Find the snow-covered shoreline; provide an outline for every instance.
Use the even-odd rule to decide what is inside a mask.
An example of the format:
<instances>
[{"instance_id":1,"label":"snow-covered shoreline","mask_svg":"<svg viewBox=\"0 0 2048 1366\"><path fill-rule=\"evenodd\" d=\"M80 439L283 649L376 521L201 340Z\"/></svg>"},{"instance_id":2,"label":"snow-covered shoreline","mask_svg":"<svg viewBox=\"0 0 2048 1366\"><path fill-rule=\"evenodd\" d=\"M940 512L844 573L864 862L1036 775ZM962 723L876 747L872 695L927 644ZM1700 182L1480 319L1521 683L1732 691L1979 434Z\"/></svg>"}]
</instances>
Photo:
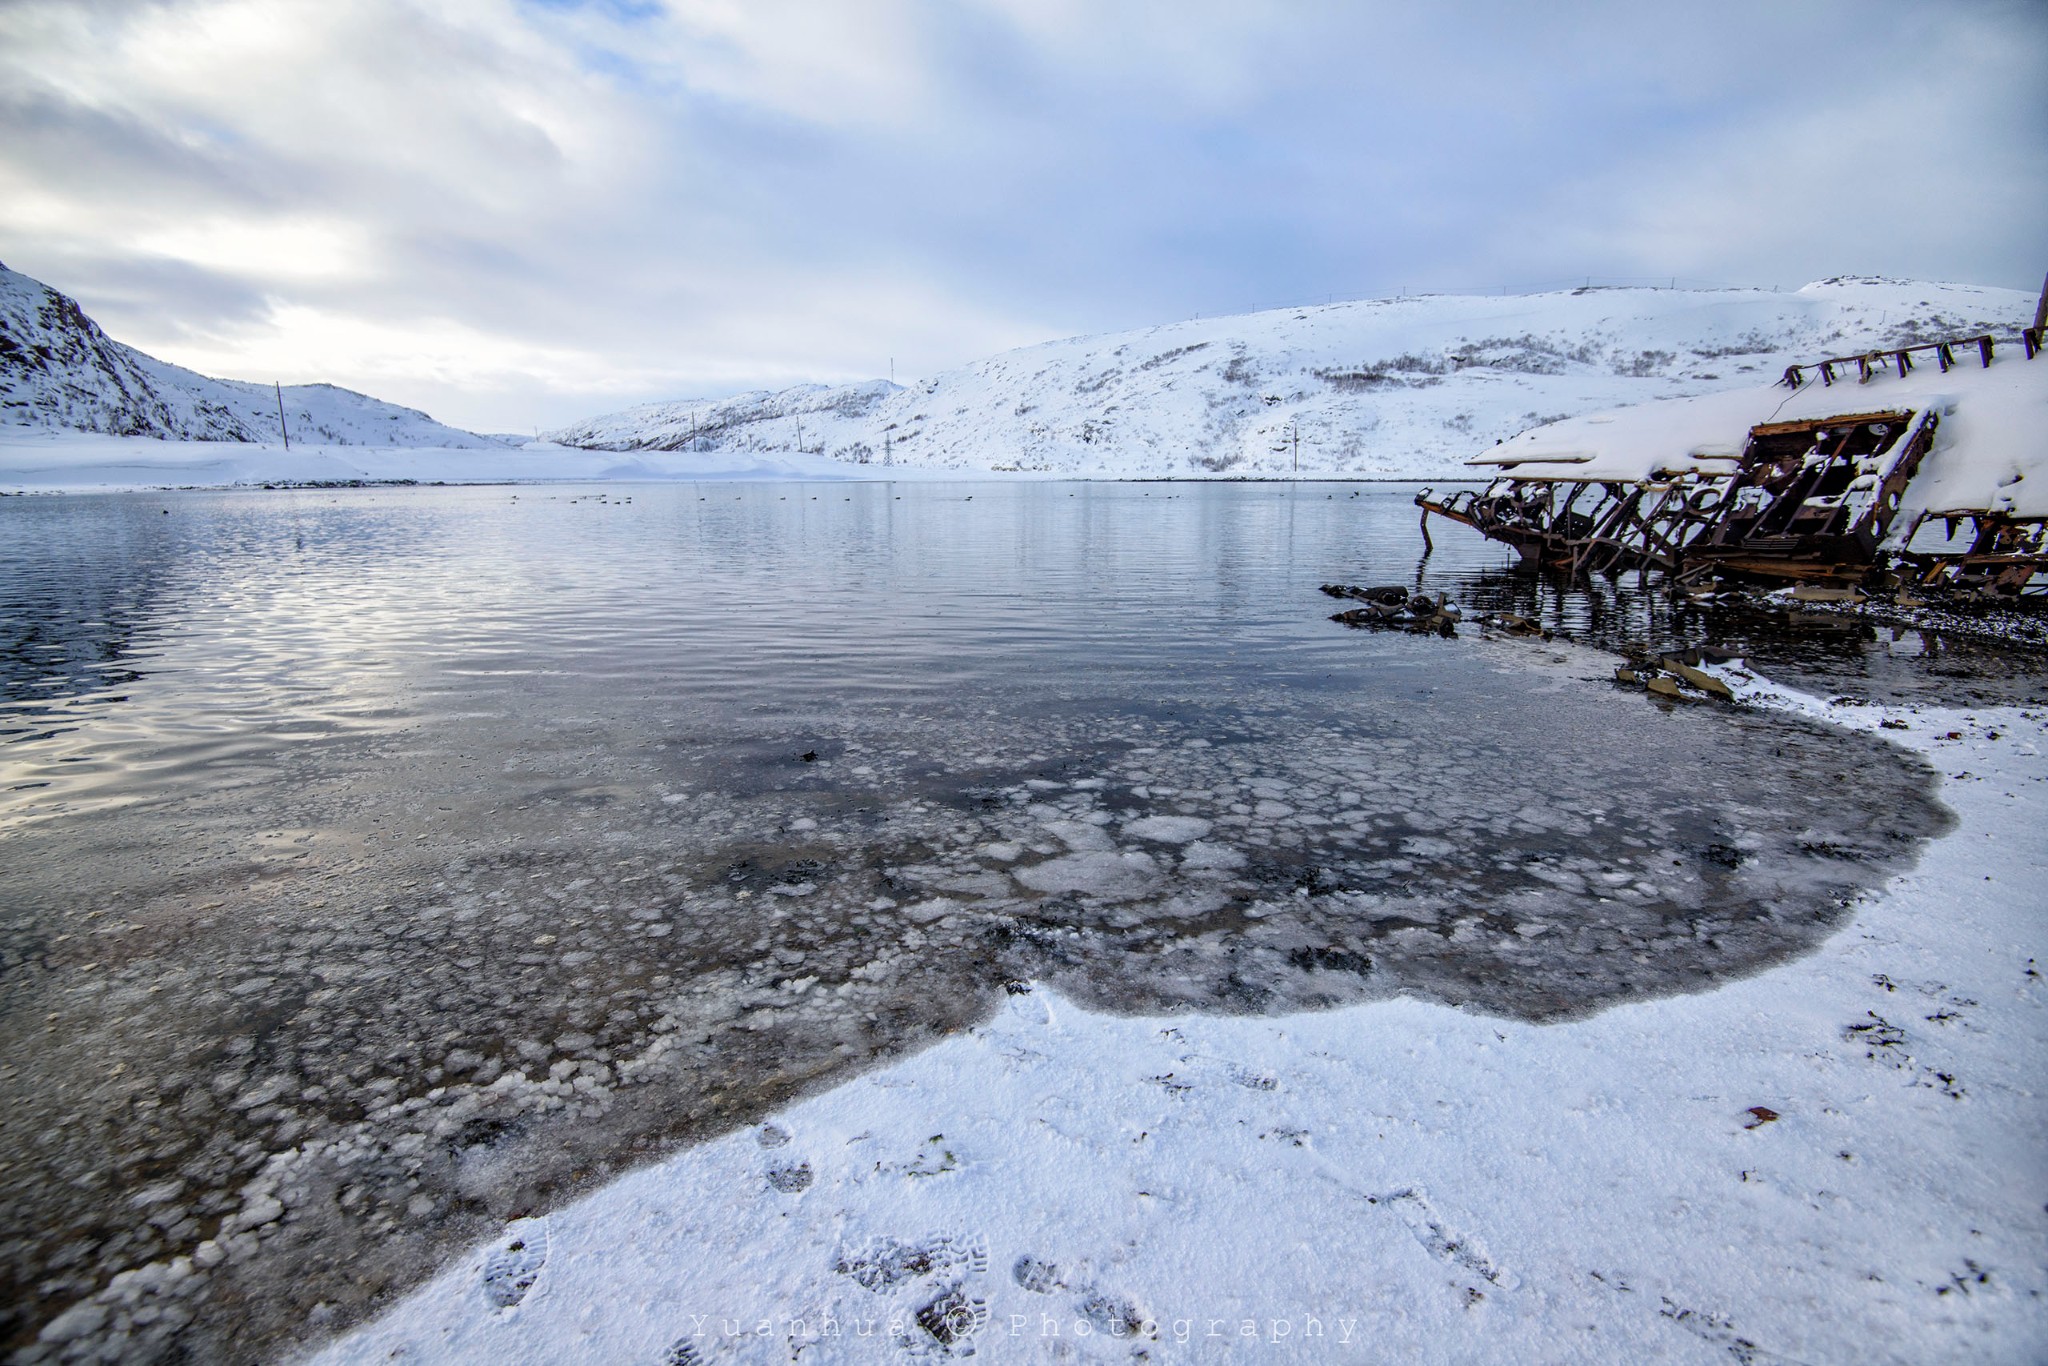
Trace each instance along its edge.
<instances>
[{"instance_id":1,"label":"snow-covered shoreline","mask_svg":"<svg viewBox=\"0 0 2048 1366\"><path fill-rule=\"evenodd\" d=\"M482 449L443 447L293 446L287 451L278 443L183 442L152 438L0 429L0 490L21 493L70 493L350 482L481 484L544 482L810 481L958 479L961 472L908 467L854 466L824 457L786 453L755 455L740 453L625 455L540 444Z\"/></svg>"},{"instance_id":2,"label":"snow-covered shoreline","mask_svg":"<svg viewBox=\"0 0 2048 1366\"><path fill-rule=\"evenodd\" d=\"M287 452L278 444L169 441L146 437L113 437L90 433L0 431L0 494L65 494L226 489L286 485L314 486L349 483L478 485L579 483L632 484L707 482L999 482L1006 481L1270 483L1417 483L1406 476L1341 474L1323 470L1288 473L1104 473L1076 475L1031 471L849 464L816 454L720 452L639 452L628 455L539 443L488 451L452 448L294 446ZM1483 483L1491 476L1480 470L1433 483Z\"/></svg>"},{"instance_id":3,"label":"snow-covered shoreline","mask_svg":"<svg viewBox=\"0 0 2048 1366\"><path fill-rule=\"evenodd\" d=\"M867 1361L965 1353L1005 1360L1212 1359L2023 1362L2048 1344L2048 1239L2039 1080L2048 1019L2042 979L2044 717L2018 708L1883 707L1824 702L1728 670L1746 700L1889 736L1935 764L1958 824L1813 954L1712 991L1611 1008L1589 1019L1540 1027L1404 999L1287 1017L1114 1017L1089 1013L1042 988L1012 996L986 1025L635 1173L462 1258L384 1316L326 1347L318 1361Z\"/></svg>"}]
</instances>

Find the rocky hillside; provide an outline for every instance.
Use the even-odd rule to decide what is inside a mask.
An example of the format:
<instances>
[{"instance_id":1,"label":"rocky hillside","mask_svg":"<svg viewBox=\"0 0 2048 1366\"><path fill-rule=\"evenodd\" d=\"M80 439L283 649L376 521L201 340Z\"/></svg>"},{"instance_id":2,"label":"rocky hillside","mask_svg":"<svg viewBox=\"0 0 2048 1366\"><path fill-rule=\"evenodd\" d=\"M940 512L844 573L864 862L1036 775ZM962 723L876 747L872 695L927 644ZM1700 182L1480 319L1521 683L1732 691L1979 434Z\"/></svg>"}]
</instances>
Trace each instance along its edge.
<instances>
[{"instance_id":1,"label":"rocky hillside","mask_svg":"<svg viewBox=\"0 0 2048 1366\"><path fill-rule=\"evenodd\" d=\"M0 428L65 429L124 436L148 436L176 440L274 443L280 441L279 394L269 384L213 379L156 359L112 339L70 297L0 265ZM425 414L331 385L285 386L281 396L292 440L310 445L494 448L501 442L438 423Z\"/></svg>"},{"instance_id":2,"label":"rocky hillside","mask_svg":"<svg viewBox=\"0 0 2048 1366\"><path fill-rule=\"evenodd\" d=\"M1835 278L1794 291L1589 289L1524 296L1433 296L1343 303L1192 321L1011 351L900 389L880 381L652 405L589 420L548 436L555 442L597 450L817 454L850 463L1108 476L1311 475L1443 477L1497 441L1556 418L1641 402L1766 383L1793 361L1978 330L2009 334L2031 318L2034 297L2017 291L1872 278Z\"/></svg>"}]
</instances>

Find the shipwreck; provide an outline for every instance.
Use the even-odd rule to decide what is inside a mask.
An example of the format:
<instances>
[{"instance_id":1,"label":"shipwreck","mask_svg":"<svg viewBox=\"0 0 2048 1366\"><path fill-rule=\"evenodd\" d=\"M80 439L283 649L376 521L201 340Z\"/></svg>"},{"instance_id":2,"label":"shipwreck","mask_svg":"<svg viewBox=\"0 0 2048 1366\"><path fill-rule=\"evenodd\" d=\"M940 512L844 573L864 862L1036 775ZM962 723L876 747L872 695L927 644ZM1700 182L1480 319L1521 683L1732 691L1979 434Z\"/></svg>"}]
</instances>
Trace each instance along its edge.
<instances>
[{"instance_id":1,"label":"shipwreck","mask_svg":"<svg viewBox=\"0 0 2048 1366\"><path fill-rule=\"evenodd\" d=\"M1487 487L1417 494L1427 544L1431 514L1468 526L1515 549L1528 564L1577 575L1656 571L1678 592L1726 579L1805 583L1809 592L1889 590L2009 599L2048 596L2048 362L2038 362L2044 332L2038 322L2012 342L1978 335L1790 366L1775 386L1662 402L1549 424L1520 434L1467 463L1499 472Z\"/></svg>"}]
</instances>

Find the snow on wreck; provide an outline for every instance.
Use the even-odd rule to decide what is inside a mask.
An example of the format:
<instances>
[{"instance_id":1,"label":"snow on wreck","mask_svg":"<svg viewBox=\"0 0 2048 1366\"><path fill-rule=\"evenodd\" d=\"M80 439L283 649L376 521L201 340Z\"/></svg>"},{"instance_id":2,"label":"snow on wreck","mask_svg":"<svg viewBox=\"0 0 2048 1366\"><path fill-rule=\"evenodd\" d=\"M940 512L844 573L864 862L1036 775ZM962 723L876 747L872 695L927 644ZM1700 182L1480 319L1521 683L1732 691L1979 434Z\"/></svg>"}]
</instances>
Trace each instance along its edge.
<instances>
[{"instance_id":1,"label":"snow on wreck","mask_svg":"<svg viewBox=\"0 0 2048 1366\"><path fill-rule=\"evenodd\" d=\"M1487 488L1417 495L1425 528L1432 512L1515 547L1527 562L1576 574L1658 569L1681 590L1724 578L1804 581L1814 595L1876 588L1992 598L2048 594L2048 367L2039 326L2008 342L1986 335L1789 366L1777 385L1647 404L1548 424L1504 441L1468 464L1500 474Z\"/></svg>"}]
</instances>

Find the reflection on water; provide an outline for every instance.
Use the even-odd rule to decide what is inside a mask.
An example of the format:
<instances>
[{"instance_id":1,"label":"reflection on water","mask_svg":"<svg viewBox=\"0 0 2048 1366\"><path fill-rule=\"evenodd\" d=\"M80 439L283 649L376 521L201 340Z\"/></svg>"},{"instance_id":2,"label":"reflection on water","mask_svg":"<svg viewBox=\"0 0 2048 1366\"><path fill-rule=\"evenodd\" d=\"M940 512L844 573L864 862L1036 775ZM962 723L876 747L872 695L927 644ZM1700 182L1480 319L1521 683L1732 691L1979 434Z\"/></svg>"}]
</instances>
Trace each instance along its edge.
<instances>
[{"instance_id":1,"label":"reflection on water","mask_svg":"<svg viewBox=\"0 0 2048 1366\"><path fill-rule=\"evenodd\" d=\"M1424 578L1473 604L1530 610L1494 546L1444 537L1422 566L1407 492L1321 487L1042 484L429 489L12 500L0 508L9 652L0 834L13 877L0 940L6 1058L0 1077L12 1343L79 1302L79 1350L249 1358L346 1320L498 1221L978 1017L1002 988L1037 978L1108 1009L1278 1011L1407 993L1540 1020L1706 984L1807 949L1943 820L1921 767L1878 744L1740 712L1659 708L1599 681L1600 662L1526 642L1457 642L1341 630L1316 585ZM1624 600L1555 605L1595 633L1638 629Z\"/></svg>"}]
</instances>

